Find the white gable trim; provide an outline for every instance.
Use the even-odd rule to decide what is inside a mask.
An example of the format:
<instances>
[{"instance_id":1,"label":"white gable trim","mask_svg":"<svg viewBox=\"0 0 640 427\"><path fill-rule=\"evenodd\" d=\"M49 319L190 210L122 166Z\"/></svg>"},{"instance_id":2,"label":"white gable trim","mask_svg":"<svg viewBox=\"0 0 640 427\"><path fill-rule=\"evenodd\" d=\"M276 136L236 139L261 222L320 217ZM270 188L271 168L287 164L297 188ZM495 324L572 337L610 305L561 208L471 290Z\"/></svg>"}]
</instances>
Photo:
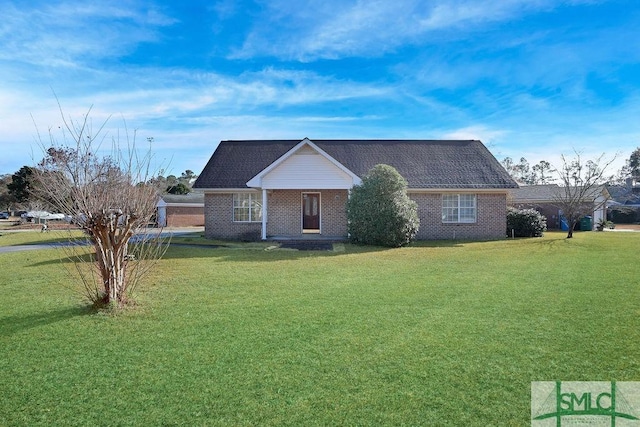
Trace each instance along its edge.
<instances>
[{"instance_id":1,"label":"white gable trim","mask_svg":"<svg viewBox=\"0 0 640 427\"><path fill-rule=\"evenodd\" d=\"M295 146L259 173L246 183L247 187L258 188L263 188L263 178L268 174L275 169L306 145L322 156L341 171L350 177L353 182L353 185L359 185L362 181L360 177L359 177L319 147L307 138L305 138Z\"/></svg>"}]
</instances>

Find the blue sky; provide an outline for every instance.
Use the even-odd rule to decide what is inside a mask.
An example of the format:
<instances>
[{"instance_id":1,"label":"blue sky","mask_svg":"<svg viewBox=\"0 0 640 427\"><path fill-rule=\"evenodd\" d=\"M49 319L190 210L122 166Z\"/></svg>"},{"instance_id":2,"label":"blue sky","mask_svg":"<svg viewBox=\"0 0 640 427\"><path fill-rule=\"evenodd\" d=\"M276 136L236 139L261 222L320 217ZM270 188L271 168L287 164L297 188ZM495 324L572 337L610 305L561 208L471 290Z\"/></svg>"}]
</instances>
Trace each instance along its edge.
<instances>
[{"instance_id":1,"label":"blue sky","mask_svg":"<svg viewBox=\"0 0 640 427\"><path fill-rule=\"evenodd\" d=\"M111 115L108 130L114 136L125 118L129 131L136 129L139 143L151 137L156 163L175 175L189 168L199 173L221 139L293 139L362 138L481 139L498 159L526 157L532 164L545 159L557 164L560 154L570 154L575 147L588 157L619 152L616 169L640 143L640 3L635 0L606 1L586 0L385 0L135 1L0 1L0 173L11 173L42 158L34 123L42 133L61 124L54 91L65 113L78 119L93 104L92 116L95 123Z\"/></svg>"}]
</instances>

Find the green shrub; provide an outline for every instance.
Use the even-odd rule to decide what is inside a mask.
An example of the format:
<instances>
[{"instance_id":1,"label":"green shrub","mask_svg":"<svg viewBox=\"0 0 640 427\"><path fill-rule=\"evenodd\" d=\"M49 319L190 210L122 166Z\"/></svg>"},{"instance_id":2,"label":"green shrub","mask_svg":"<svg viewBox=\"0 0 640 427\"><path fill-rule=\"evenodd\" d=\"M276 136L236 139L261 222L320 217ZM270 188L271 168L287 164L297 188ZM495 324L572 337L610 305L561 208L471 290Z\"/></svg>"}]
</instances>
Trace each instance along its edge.
<instances>
[{"instance_id":1,"label":"green shrub","mask_svg":"<svg viewBox=\"0 0 640 427\"><path fill-rule=\"evenodd\" d=\"M353 187L350 198L347 205L348 230L350 239L353 243L362 244L395 247L406 245L414 239L419 227L419 221L416 203L407 196L407 182L394 168L388 165L377 165L363 178L362 184Z\"/></svg>"},{"instance_id":2,"label":"green shrub","mask_svg":"<svg viewBox=\"0 0 640 427\"><path fill-rule=\"evenodd\" d=\"M546 229L546 217L534 209L518 209L509 207L507 211L507 235L517 237L541 237Z\"/></svg>"},{"instance_id":3,"label":"green shrub","mask_svg":"<svg viewBox=\"0 0 640 427\"><path fill-rule=\"evenodd\" d=\"M608 209L608 219L615 223L628 224L632 224L640 221L640 209L632 207L622 206L615 206Z\"/></svg>"},{"instance_id":4,"label":"green shrub","mask_svg":"<svg viewBox=\"0 0 640 427\"><path fill-rule=\"evenodd\" d=\"M596 230L599 231L603 231L605 228L610 229L615 229L615 223L611 221L607 220L603 218L598 221L596 225Z\"/></svg>"},{"instance_id":5,"label":"green shrub","mask_svg":"<svg viewBox=\"0 0 640 427\"><path fill-rule=\"evenodd\" d=\"M191 190L188 186L183 183L177 183L179 184L169 186L167 187L166 192L170 194L180 195L184 195L189 193L192 191Z\"/></svg>"}]
</instances>

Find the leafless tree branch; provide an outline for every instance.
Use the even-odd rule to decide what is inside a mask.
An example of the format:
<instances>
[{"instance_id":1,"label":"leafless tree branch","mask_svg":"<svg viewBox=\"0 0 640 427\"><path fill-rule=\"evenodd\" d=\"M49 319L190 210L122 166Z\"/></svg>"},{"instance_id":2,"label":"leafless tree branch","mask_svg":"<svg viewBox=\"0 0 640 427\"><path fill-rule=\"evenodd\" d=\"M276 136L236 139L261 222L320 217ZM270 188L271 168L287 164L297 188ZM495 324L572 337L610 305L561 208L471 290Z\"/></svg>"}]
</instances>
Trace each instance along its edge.
<instances>
[{"instance_id":1,"label":"leafless tree branch","mask_svg":"<svg viewBox=\"0 0 640 427\"><path fill-rule=\"evenodd\" d=\"M140 154L136 146L136 131L131 136L124 122L124 144L121 143L119 131L111 140L111 151L104 155L101 150L108 136L105 130L109 118L102 122L94 133L90 115L92 108L79 120L66 118L58 101L62 122L59 132L49 128L46 144L38 132L39 141L45 156L35 169L40 196L47 199L59 212L69 215L72 222L81 229L89 240L93 250L92 261L87 263L87 257L79 245L65 245L68 257L74 264L84 285L86 296L95 304L121 305L127 302L134 288L164 253L167 246L160 237L161 230L148 228L155 213L158 196L155 188L148 184L151 159L151 153Z\"/></svg>"}]
</instances>

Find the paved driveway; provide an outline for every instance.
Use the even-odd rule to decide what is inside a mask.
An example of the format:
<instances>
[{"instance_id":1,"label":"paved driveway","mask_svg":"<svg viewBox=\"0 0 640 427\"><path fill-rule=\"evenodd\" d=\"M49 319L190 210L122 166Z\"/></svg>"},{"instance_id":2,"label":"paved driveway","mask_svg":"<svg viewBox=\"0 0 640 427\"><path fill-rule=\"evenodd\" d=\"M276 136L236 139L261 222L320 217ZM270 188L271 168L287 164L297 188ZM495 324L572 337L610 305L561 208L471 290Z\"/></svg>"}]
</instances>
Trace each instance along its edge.
<instances>
[{"instance_id":1,"label":"paved driveway","mask_svg":"<svg viewBox=\"0 0 640 427\"><path fill-rule=\"evenodd\" d=\"M75 241L71 242L62 242L42 244L17 245L13 246L6 246L0 247L0 253L6 253L26 251L47 249L63 247L64 246L80 246L89 245L88 241Z\"/></svg>"},{"instance_id":2,"label":"paved driveway","mask_svg":"<svg viewBox=\"0 0 640 427\"><path fill-rule=\"evenodd\" d=\"M53 244L39 244L35 245L26 245L6 246L0 247L0 254L5 253L17 252L34 250L43 249L49 249L56 246Z\"/></svg>"},{"instance_id":3,"label":"paved driveway","mask_svg":"<svg viewBox=\"0 0 640 427\"><path fill-rule=\"evenodd\" d=\"M0 254L5 253L19 252L26 251L48 249L70 245L89 245L88 241L75 241L71 242L63 242L40 244L19 245L11 246L0 246ZM203 231L203 228L177 228L175 229L166 229L161 232L164 237L168 235L175 236ZM27 231L35 232L32 229ZM16 232L17 230L9 232Z\"/></svg>"}]
</instances>

